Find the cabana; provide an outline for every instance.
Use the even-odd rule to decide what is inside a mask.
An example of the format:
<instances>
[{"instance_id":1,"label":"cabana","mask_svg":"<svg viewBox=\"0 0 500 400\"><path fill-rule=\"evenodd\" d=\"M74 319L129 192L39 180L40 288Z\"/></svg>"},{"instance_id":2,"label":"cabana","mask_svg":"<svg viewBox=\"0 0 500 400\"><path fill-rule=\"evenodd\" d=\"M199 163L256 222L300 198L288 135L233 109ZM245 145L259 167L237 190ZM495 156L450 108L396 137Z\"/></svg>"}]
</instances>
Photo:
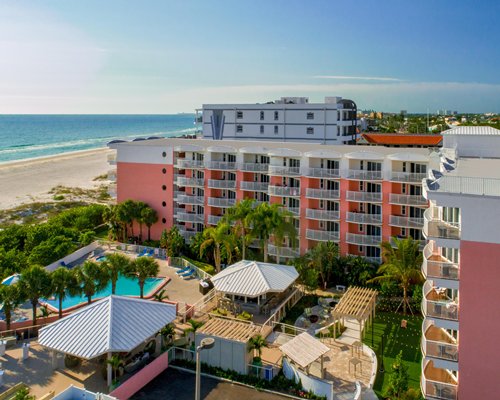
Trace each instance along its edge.
<instances>
[{"instance_id":1,"label":"cabana","mask_svg":"<svg viewBox=\"0 0 500 400\"><path fill-rule=\"evenodd\" d=\"M298 273L294 267L285 265L266 263L254 261L242 260L226 268L211 278L216 291L232 299L233 303L237 303L240 307L254 313L260 313L261 309L268 312L272 306L279 304L277 302L279 296L286 292L289 287L295 282L298 277ZM274 294L278 296L270 296Z\"/></svg>"},{"instance_id":2,"label":"cabana","mask_svg":"<svg viewBox=\"0 0 500 400\"><path fill-rule=\"evenodd\" d=\"M359 324L360 342L362 341L363 332L366 325L366 320L369 323L373 323L373 319L375 316L375 310L376 300L378 293L376 290L351 286L342 297L337 305L332 312L334 320L340 320L344 321L345 318L355 319ZM336 324L334 324L334 337L336 337Z\"/></svg>"},{"instance_id":3,"label":"cabana","mask_svg":"<svg viewBox=\"0 0 500 400\"><path fill-rule=\"evenodd\" d=\"M84 359L89 360L105 355L110 359L113 353L129 353L154 336L160 330L176 318L176 305L122 296L111 295L53 323L41 329L39 336L39 344L53 351L53 365L56 365L58 352ZM112 368L108 362L107 371L107 377L108 387L112 382Z\"/></svg>"},{"instance_id":4,"label":"cabana","mask_svg":"<svg viewBox=\"0 0 500 400\"><path fill-rule=\"evenodd\" d=\"M312 336L307 332L303 332L286 343L279 347L285 357L308 374L309 374L310 365L319 360L320 362L320 378L324 378L323 358L330 350L330 348L317 339Z\"/></svg>"}]
</instances>

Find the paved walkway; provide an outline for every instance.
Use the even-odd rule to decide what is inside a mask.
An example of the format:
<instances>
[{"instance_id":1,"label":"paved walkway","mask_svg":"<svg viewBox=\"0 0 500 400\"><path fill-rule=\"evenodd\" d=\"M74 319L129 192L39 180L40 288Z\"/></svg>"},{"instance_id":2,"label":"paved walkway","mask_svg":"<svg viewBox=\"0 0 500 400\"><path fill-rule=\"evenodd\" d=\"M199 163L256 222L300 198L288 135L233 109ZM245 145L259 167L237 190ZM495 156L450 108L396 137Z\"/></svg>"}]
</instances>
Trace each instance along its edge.
<instances>
[{"instance_id":1,"label":"paved walkway","mask_svg":"<svg viewBox=\"0 0 500 400\"><path fill-rule=\"evenodd\" d=\"M175 273L179 269L167 266L167 262L163 260L157 260L160 265L160 271L159 275L168 277L171 279L168 284L164 287L169 298L169 300L176 301L182 303L194 304L197 301L203 296L199 290L199 280L195 278L192 278L184 280Z\"/></svg>"}]
</instances>

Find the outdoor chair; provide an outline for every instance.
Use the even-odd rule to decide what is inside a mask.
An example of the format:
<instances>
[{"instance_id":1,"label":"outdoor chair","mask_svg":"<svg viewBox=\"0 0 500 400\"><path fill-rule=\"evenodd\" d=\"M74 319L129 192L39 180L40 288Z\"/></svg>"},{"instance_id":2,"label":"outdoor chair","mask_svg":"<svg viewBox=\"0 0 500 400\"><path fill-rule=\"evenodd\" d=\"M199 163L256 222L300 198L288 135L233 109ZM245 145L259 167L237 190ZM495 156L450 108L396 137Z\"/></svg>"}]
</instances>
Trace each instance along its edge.
<instances>
[{"instance_id":1,"label":"outdoor chair","mask_svg":"<svg viewBox=\"0 0 500 400\"><path fill-rule=\"evenodd\" d=\"M305 308L304 310L304 314L307 318L308 317L312 315L312 308Z\"/></svg>"}]
</instances>

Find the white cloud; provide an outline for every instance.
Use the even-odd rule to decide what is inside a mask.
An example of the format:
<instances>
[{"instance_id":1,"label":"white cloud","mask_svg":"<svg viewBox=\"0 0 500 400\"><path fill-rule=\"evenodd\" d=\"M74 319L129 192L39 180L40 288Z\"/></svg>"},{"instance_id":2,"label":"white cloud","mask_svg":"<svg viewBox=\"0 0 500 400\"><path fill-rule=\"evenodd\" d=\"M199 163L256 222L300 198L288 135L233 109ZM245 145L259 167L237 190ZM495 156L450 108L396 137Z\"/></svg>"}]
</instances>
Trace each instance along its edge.
<instances>
[{"instance_id":1,"label":"white cloud","mask_svg":"<svg viewBox=\"0 0 500 400\"><path fill-rule=\"evenodd\" d=\"M319 79L344 80L355 80L378 81L385 81L400 82L404 81L404 80L397 78L389 77L385 77L363 76L354 76L334 75L317 75L312 78Z\"/></svg>"}]
</instances>

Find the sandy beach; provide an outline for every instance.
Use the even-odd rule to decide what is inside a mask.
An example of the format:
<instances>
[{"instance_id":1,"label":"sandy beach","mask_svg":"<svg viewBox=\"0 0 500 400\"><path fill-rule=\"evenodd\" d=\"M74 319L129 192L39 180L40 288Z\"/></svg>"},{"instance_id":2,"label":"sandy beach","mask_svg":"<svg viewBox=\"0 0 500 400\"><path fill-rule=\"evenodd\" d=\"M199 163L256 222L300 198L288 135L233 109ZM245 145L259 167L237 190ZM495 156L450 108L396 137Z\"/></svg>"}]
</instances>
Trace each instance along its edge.
<instances>
[{"instance_id":1,"label":"sandy beach","mask_svg":"<svg viewBox=\"0 0 500 400\"><path fill-rule=\"evenodd\" d=\"M108 164L107 155L114 152L106 148L96 149L62 154L35 159L17 161L0 164L0 209L9 209L27 203L38 201L52 201L52 194L47 193L53 188L59 185L89 189L98 187L103 181L93 181L96 177L106 173L114 167Z\"/></svg>"}]
</instances>

